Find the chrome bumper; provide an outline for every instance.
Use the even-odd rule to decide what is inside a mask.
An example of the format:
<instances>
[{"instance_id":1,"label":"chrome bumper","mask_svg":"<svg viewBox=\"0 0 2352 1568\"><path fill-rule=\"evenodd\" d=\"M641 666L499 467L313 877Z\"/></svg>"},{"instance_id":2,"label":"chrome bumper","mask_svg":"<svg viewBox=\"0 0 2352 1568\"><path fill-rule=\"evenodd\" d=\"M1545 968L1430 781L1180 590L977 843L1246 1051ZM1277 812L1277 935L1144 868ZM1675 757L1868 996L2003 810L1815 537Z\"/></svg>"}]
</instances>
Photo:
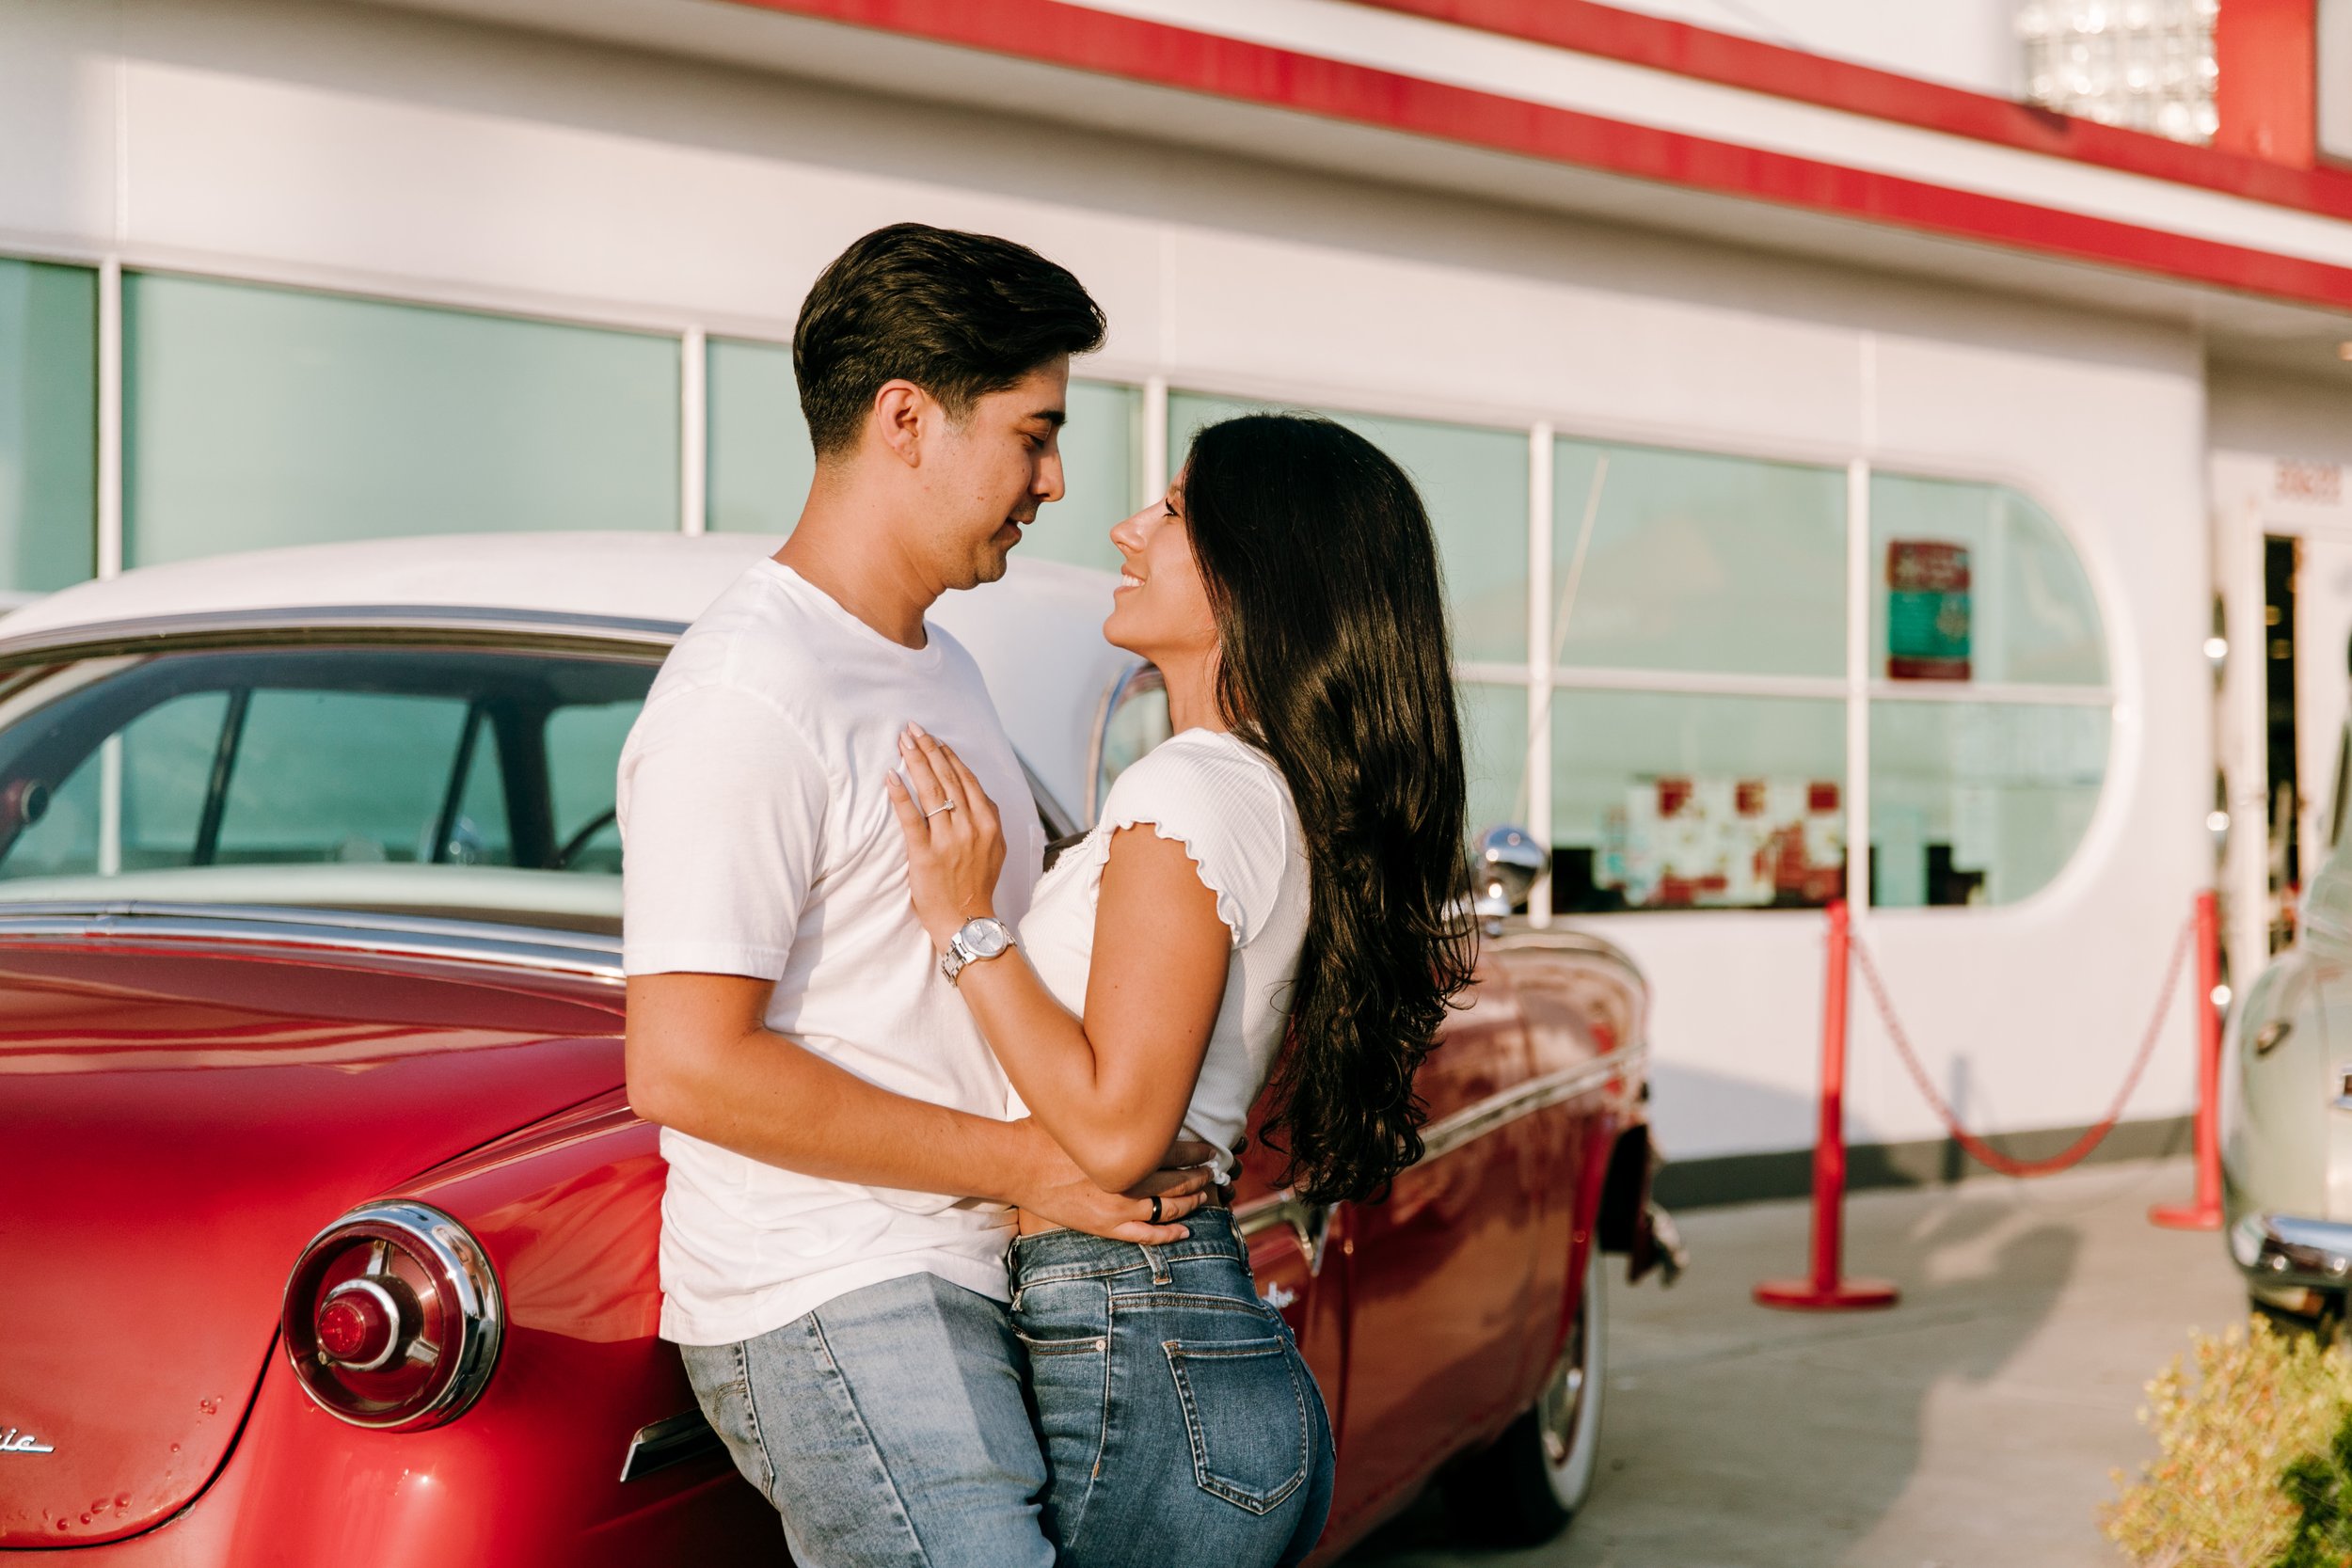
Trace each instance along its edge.
<instances>
[{"instance_id":1,"label":"chrome bumper","mask_svg":"<svg viewBox=\"0 0 2352 1568\"><path fill-rule=\"evenodd\" d=\"M2234 1259L2252 1283L2335 1290L2352 1289L2352 1224L2255 1212L2238 1219L2230 1230L2229 1246Z\"/></svg>"}]
</instances>

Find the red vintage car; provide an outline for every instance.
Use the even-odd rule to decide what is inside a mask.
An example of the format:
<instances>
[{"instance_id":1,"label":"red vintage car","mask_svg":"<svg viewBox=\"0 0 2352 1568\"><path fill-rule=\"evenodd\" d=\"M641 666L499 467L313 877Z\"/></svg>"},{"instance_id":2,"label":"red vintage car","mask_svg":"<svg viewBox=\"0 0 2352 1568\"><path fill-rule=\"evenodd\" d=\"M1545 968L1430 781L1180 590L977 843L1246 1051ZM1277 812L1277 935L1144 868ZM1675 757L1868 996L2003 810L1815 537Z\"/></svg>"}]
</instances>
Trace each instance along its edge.
<instances>
[{"instance_id":1,"label":"red vintage car","mask_svg":"<svg viewBox=\"0 0 2352 1568\"><path fill-rule=\"evenodd\" d=\"M0 1548L72 1548L92 1563L195 1565L773 1563L777 1523L720 1451L657 1324L656 1240L663 1163L624 1098L613 768L621 740L670 641L766 541L542 536L330 546L150 569L55 595L0 623ZM1601 1252L1656 1257L1643 1106L1644 984L1623 957L1590 937L1511 928L1488 939L1476 990L1424 1069L1429 1153L1381 1204L1315 1209L1247 1169L1237 1201L1262 1291L1294 1324L1334 1415L1341 1457L1327 1560L1442 1476L1470 1528L1523 1539L1555 1530L1592 1485L1600 1409ZM1079 569L1022 562L1008 584L940 607L989 673L1056 835L1151 728L1150 689L1096 634L1109 582ZM1499 840L1481 892L1506 905L1534 865Z\"/></svg>"}]
</instances>

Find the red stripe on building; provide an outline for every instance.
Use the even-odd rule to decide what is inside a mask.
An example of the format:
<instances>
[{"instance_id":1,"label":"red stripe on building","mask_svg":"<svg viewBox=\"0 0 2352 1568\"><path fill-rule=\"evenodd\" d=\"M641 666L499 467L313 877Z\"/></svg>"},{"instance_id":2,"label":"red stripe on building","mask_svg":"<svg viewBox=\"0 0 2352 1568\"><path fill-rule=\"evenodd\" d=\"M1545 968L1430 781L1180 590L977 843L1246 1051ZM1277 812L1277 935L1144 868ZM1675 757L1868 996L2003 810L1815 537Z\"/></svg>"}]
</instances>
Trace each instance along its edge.
<instances>
[{"instance_id":1,"label":"red stripe on building","mask_svg":"<svg viewBox=\"0 0 2352 1568\"><path fill-rule=\"evenodd\" d=\"M2291 21L2284 27L2245 0L2224 7L2220 37L2222 146L2201 146L2074 117L2037 106L1584 0L1354 0L1361 4L1797 102L2345 219L2352 219L2352 169L2312 165L2311 130L2273 141L2261 134L2299 91L2303 120L2310 119L2311 0L2285 0L2301 11L2300 48ZM2291 81L2298 56L2304 78Z\"/></svg>"},{"instance_id":2,"label":"red stripe on building","mask_svg":"<svg viewBox=\"0 0 2352 1568\"><path fill-rule=\"evenodd\" d=\"M1051 0L733 0L737 4L854 25L1061 67L1617 175L2297 302L2352 310L2352 269L1645 126Z\"/></svg>"}]
</instances>

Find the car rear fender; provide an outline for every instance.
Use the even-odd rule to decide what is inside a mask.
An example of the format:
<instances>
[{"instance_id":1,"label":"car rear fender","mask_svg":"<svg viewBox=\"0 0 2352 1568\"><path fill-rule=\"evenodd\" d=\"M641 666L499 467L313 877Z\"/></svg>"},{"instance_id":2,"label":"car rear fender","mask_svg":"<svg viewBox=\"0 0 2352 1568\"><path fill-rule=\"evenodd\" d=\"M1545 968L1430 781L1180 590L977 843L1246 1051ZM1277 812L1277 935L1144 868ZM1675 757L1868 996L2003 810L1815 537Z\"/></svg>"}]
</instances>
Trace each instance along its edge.
<instances>
[{"instance_id":1,"label":"car rear fender","mask_svg":"<svg viewBox=\"0 0 2352 1568\"><path fill-rule=\"evenodd\" d=\"M2337 962L2319 963L2304 949L2295 949L2275 959L2253 983L2229 1022L2226 1053L2231 1066L2225 1105L2224 1160L2233 1208L2312 1218L2339 1216L2333 1191L2342 1183L2331 1121L2346 1116L2331 1108L2342 1088L2329 1035L2330 1013L2352 1006L2352 990ZM2335 1022L2352 1026L2351 1015Z\"/></svg>"}]
</instances>

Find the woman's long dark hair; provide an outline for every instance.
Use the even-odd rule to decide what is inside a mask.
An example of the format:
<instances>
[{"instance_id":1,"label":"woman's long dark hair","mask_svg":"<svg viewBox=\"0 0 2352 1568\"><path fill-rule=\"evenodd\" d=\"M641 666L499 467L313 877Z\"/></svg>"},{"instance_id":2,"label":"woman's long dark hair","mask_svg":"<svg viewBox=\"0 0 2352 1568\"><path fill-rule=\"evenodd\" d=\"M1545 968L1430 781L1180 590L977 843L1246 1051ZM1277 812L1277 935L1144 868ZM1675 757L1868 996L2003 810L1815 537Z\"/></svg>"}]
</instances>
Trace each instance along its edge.
<instances>
[{"instance_id":1,"label":"woman's long dark hair","mask_svg":"<svg viewBox=\"0 0 2352 1568\"><path fill-rule=\"evenodd\" d=\"M1263 1136L1288 1158L1283 1180L1316 1203L1377 1196L1422 1154L1424 1114L1413 1080L1453 997L1470 981L1474 939L1461 912L1466 786L1442 582L1434 531L1416 489L1398 465L1364 437L1322 418L1255 414L1211 425L1196 435L1183 478L1182 505L1220 637L1217 697L1224 721L1276 760L1296 804L1311 868L1311 911L1290 1002L1290 1039L1272 1074Z\"/></svg>"}]
</instances>

